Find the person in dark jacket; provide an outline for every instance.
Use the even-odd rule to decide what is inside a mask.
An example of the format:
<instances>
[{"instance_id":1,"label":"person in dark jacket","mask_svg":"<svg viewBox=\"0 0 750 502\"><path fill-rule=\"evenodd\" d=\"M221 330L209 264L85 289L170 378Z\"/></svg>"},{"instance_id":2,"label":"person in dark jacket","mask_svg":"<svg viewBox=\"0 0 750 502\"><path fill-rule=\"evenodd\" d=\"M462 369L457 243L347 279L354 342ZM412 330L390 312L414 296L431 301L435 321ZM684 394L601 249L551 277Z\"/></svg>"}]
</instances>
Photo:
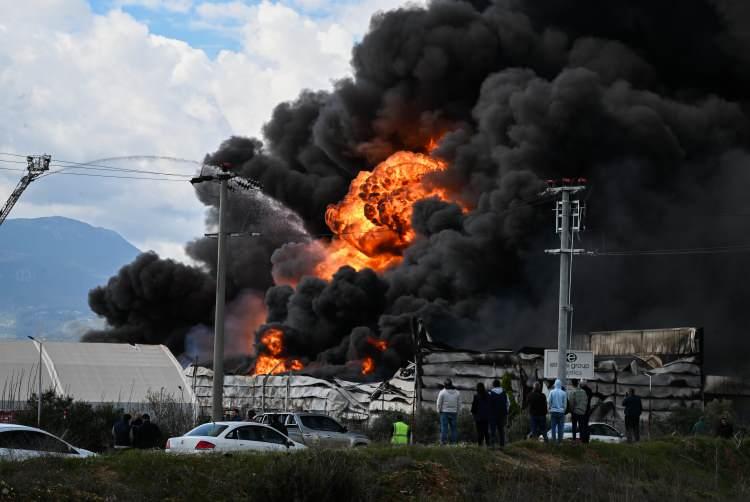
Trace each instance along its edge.
<instances>
[{"instance_id":1,"label":"person in dark jacket","mask_svg":"<svg viewBox=\"0 0 750 502\"><path fill-rule=\"evenodd\" d=\"M284 424L282 419L279 415L270 415L268 425L280 432L286 436L288 435L288 431L286 426Z\"/></svg>"},{"instance_id":2,"label":"person in dark jacket","mask_svg":"<svg viewBox=\"0 0 750 502\"><path fill-rule=\"evenodd\" d=\"M634 389L630 388L626 397L624 398L623 403L625 418L626 433L628 442L638 442L640 439L640 416L642 412L642 405L640 397L635 395Z\"/></svg>"},{"instance_id":3,"label":"person in dark jacket","mask_svg":"<svg viewBox=\"0 0 750 502\"><path fill-rule=\"evenodd\" d=\"M490 406L489 429L489 434L490 446L497 444L502 448L505 444L505 429L510 406L510 402L499 380L495 379L492 383L492 387L489 393Z\"/></svg>"},{"instance_id":4,"label":"person in dark jacket","mask_svg":"<svg viewBox=\"0 0 750 502\"><path fill-rule=\"evenodd\" d=\"M593 395L593 391L587 383L583 378L580 382L581 386L581 389L583 389L587 396L587 406L586 413L583 419L583 425L581 433L581 439L583 443L588 443L590 439L590 434L589 425L591 414L591 400Z\"/></svg>"},{"instance_id":5,"label":"person in dark jacket","mask_svg":"<svg viewBox=\"0 0 750 502\"><path fill-rule=\"evenodd\" d=\"M732 438L734 433L732 424L728 422L727 417L721 417L720 422L717 427L716 432L716 436L721 438L730 439Z\"/></svg>"},{"instance_id":6,"label":"person in dark jacket","mask_svg":"<svg viewBox=\"0 0 750 502\"><path fill-rule=\"evenodd\" d=\"M528 397L528 408L530 419L530 432L531 438L536 439L542 434L545 443L547 440L547 429L546 425L547 405L547 400L542 391L540 382L535 382L532 391Z\"/></svg>"},{"instance_id":7,"label":"person in dark jacket","mask_svg":"<svg viewBox=\"0 0 750 502\"><path fill-rule=\"evenodd\" d=\"M149 449L162 446L161 441L162 440L160 428L150 420L150 416L144 413L141 418L142 423L134 435L133 447L137 448L144 449Z\"/></svg>"},{"instance_id":8,"label":"person in dark jacket","mask_svg":"<svg viewBox=\"0 0 750 502\"><path fill-rule=\"evenodd\" d=\"M476 390L471 407L471 412L474 418L477 434L477 442L479 446L486 444L489 446L489 437L488 424L490 416L490 400L486 390L484 384L480 382L476 385Z\"/></svg>"},{"instance_id":9,"label":"person in dark jacket","mask_svg":"<svg viewBox=\"0 0 750 502\"><path fill-rule=\"evenodd\" d=\"M113 425L112 432L114 443L114 449L125 449L131 447L131 427L130 423L132 418L130 414L126 413L121 416L123 417Z\"/></svg>"},{"instance_id":10,"label":"person in dark jacket","mask_svg":"<svg viewBox=\"0 0 750 502\"><path fill-rule=\"evenodd\" d=\"M130 426L130 441L131 445L135 447L137 443L139 443L138 437L140 429L143 423L142 416L140 413L136 413L134 417L131 419Z\"/></svg>"}]
</instances>

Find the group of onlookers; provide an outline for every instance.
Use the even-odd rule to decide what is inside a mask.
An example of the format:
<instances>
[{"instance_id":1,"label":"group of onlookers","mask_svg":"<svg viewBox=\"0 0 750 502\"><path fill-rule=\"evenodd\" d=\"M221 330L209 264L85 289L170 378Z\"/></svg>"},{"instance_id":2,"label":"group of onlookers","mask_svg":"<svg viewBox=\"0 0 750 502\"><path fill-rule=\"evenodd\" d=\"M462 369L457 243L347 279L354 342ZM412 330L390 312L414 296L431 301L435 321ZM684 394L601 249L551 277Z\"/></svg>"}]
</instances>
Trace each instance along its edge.
<instances>
[{"instance_id":1,"label":"group of onlookers","mask_svg":"<svg viewBox=\"0 0 750 502\"><path fill-rule=\"evenodd\" d=\"M551 389L544 393L541 382L535 382L532 390L527 399L529 418L530 437L548 440L547 416L549 416L549 424L550 436L553 441L562 442L566 417L570 413L573 439L586 443L590 440L589 422L591 414L591 400L593 392L586 382L573 379L569 389L565 389L561 381L556 378ZM477 443L481 445L504 447L505 443L505 431L511 403L499 380L494 380L489 391L481 381L476 386L476 391L471 406L471 412L475 422ZM440 418L440 444L456 443L458 435L457 429L458 415L461 409L461 394L454 386L451 380L447 379L437 398L437 408ZM629 390L623 402L628 442L640 441L639 427L642 408L640 397L636 396L633 388Z\"/></svg>"},{"instance_id":2,"label":"group of onlookers","mask_svg":"<svg viewBox=\"0 0 750 502\"><path fill-rule=\"evenodd\" d=\"M162 437L160 429L155 423L151 422L149 414L145 413L136 415L134 419L129 413L124 413L121 418L113 425L112 432L113 440L115 449L126 449L131 448L148 449L162 447Z\"/></svg>"}]
</instances>

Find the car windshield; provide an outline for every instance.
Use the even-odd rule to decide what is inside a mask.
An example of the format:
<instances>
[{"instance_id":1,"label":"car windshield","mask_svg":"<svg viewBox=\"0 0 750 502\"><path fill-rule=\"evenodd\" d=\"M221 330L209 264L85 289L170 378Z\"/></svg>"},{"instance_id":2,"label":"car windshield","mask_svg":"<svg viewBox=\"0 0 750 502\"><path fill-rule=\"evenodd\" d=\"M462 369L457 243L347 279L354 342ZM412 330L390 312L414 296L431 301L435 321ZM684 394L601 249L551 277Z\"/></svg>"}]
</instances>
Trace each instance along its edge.
<instances>
[{"instance_id":1,"label":"car windshield","mask_svg":"<svg viewBox=\"0 0 750 502\"><path fill-rule=\"evenodd\" d=\"M226 425L222 425L213 423L207 423L197 427L184 435L189 436L203 436L216 437L220 435L227 427Z\"/></svg>"}]
</instances>

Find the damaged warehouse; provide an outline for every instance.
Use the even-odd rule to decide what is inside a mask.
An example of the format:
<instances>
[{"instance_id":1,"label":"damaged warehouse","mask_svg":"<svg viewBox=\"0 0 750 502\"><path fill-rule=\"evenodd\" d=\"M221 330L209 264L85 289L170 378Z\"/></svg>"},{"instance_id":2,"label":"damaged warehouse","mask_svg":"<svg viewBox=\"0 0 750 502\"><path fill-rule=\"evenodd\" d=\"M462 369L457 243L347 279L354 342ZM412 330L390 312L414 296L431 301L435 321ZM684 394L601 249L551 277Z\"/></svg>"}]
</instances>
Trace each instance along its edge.
<instances>
[{"instance_id":1,"label":"damaged warehouse","mask_svg":"<svg viewBox=\"0 0 750 502\"><path fill-rule=\"evenodd\" d=\"M522 405L536 380L543 380L544 350L539 348L524 348L518 351L496 350L482 352L452 348L445 345L423 341L419 359L400 369L389 379L379 382L353 382L336 378L322 379L291 372L277 375L234 375L225 377L224 408L238 408L243 411L274 411L291 410L327 413L335 417L353 421L367 421L384 412L393 411L411 414L418 405L423 409L434 409L437 396L445 379L450 377L461 394L467 412L477 382L487 382L509 375L513 394ZM573 338L573 349L594 351L596 376L588 381L592 391L592 420L618 422L623 420L622 399L628 389L633 388L643 400L644 420L664 420L669 413L690 408L702 408L704 400L704 381L712 381L719 377L705 377L703 371L702 330L695 328L674 328L669 329L599 332L577 335ZM185 371L185 377L191 383L201 410L205 415L210 410L211 400L212 373L209 369L190 366ZM713 398L726 397L718 389Z\"/></svg>"}]
</instances>

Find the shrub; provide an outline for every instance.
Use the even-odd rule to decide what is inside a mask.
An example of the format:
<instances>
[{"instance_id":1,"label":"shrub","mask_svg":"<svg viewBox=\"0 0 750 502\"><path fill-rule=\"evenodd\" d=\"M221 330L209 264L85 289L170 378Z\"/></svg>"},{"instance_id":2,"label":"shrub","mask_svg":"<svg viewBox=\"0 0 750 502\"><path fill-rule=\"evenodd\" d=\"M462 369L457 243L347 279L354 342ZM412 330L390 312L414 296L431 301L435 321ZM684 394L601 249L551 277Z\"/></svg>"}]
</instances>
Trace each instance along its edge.
<instances>
[{"instance_id":1,"label":"shrub","mask_svg":"<svg viewBox=\"0 0 750 502\"><path fill-rule=\"evenodd\" d=\"M42 394L42 407L41 428L58 436L75 446L99 452L105 449L109 445L111 437L111 429L118 416L117 410L111 405L100 405L95 407L85 402L75 401L69 396L58 396L51 390ZM28 401L28 408L17 414L17 423L37 427L37 394L32 394Z\"/></svg>"},{"instance_id":2,"label":"shrub","mask_svg":"<svg viewBox=\"0 0 750 502\"><path fill-rule=\"evenodd\" d=\"M148 404L148 408L151 412L151 420L158 425L164 437L169 437L181 435L194 427L196 423L193 414L193 408L182 403L173 395L167 392L163 388L158 392L148 391L146 395L146 400Z\"/></svg>"}]
</instances>

